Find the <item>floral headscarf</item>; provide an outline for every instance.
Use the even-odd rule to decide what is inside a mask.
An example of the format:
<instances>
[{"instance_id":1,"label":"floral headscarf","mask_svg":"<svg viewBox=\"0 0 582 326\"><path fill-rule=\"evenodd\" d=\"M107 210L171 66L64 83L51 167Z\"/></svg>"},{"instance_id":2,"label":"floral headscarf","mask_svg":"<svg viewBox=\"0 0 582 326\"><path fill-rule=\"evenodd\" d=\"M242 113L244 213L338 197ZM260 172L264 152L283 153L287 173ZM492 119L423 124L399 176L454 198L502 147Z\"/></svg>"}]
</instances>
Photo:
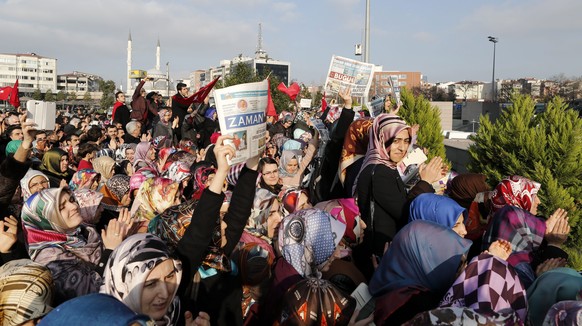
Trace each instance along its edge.
<instances>
[{"instance_id":1,"label":"floral headscarf","mask_svg":"<svg viewBox=\"0 0 582 326\"><path fill-rule=\"evenodd\" d=\"M162 170L166 171L173 162L179 161L183 163L188 166L189 169L196 161L196 156L186 151L182 150L178 150L176 151L171 153L166 160L166 161Z\"/></svg>"},{"instance_id":2,"label":"floral headscarf","mask_svg":"<svg viewBox=\"0 0 582 326\"><path fill-rule=\"evenodd\" d=\"M359 208L353 198L343 198L318 203L314 206L323 210L331 214L333 217L346 225L346 230L344 235L344 239L348 245L353 246L360 244L360 239L362 227L362 223Z\"/></svg>"},{"instance_id":3,"label":"floral headscarf","mask_svg":"<svg viewBox=\"0 0 582 326\"><path fill-rule=\"evenodd\" d=\"M503 179L497 186L494 191L495 191L491 199L492 203L492 214L507 205L518 207L528 211L531 209L533 201L533 196L537 194L541 187L540 183L528 179L520 176L514 175Z\"/></svg>"},{"instance_id":4,"label":"floral headscarf","mask_svg":"<svg viewBox=\"0 0 582 326\"><path fill-rule=\"evenodd\" d=\"M177 183L179 183L191 176L190 170L190 166L186 163L182 161L175 161L162 173L162 177L170 179Z\"/></svg>"},{"instance_id":5,"label":"floral headscarf","mask_svg":"<svg viewBox=\"0 0 582 326\"><path fill-rule=\"evenodd\" d=\"M168 178L156 177L145 181L140 187L132 208L132 216L136 217L139 221L148 221L174 204L179 185Z\"/></svg>"},{"instance_id":6,"label":"floral headscarf","mask_svg":"<svg viewBox=\"0 0 582 326\"><path fill-rule=\"evenodd\" d=\"M258 188L255 195L252 209L250 218L247 220L247 224L245 228L248 231L252 234L257 236L266 237L268 233L268 229L267 222L271 211L271 207L278 198L278 197L267 190L262 188Z\"/></svg>"},{"instance_id":7,"label":"floral headscarf","mask_svg":"<svg viewBox=\"0 0 582 326\"><path fill-rule=\"evenodd\" d=\"M130 181L130 191L132 192L135 190L140 188L140 187L146 180L157 177L159 176L157 170L153 168L147 167L145 167L138 170L131 176Z\"/></svg>"},{"instance_id":8,"label":"floral headscarf","mask_svg":"<svg viewBox=\"0 0 582 326\"><path fill-rule=\"evenodd\" d=\"M138 164L145 164L146 166L157 170L155 163L147 157L147 155L150 149L153 145L148 142L140 142L136 147L133 165L134 166L134 170L138 170L139 168Z\"/></svg>"},{"instance_id":9,"label":"floral headscarf","mask_svg":"<svg viewBox=\"0 0 582 326\"><path fill-rule=\"evenodd\" d=\"M47 176L43 173L39 171L31 169L29 169L25 175L21 180L20 182L21 192L24 202L25 201L32 195L29 188L30 182L34 177L38 176L42 176L48 182L50 182Z\"/></svg>"},{"instance_id":10,"label":"floral headscarf","mask_svg":"<svg viewBox=\"0 0 582 326\"><path fill-rule=\"evenodd\" d=\"M73 194L75 199L79 205L79 212L85 224L95 225L99 222L100 214L98 215L99 206L103 198L103 194L99 192L93 190L87 189L81 189L76 190Z\"/></svg>"},{"instance_id":11,"label":"floral headscarf","mask_svg":"<svg viewBox=\"0 0 582 326\"><path fill-rule=\"evenodd\" d=\"M216 169L209 164L201 162L191 167L193 178L193 186L194 190L193 199L199 199L202 194L203 190L207 187L205 185L207 182L209 176L216 173Z\"/></svg>"},{"instance_id":12,"label":"floral headscarf","mask_svg":"<svg viewBox=\"0 0 582 326\"><path fill-rule=\"evenodd\" d=\"M175 292L172 295L174 298L165 316L162 324L167 325L176 325L180 314L180 303L179 299L176 295L182 275L182 265L180 261L173 259L169 256L169 251L165 243L159 237L146 233L139 233L131 236L127 238L114 250L109 259L104 271L104 283L99 292L110 295L121 301L132 310L137 313L142 313L141 308L141 297L146 279L154 268L167 260L171 260L174 265L177 283Z\"/></svg>"},{"instance_id":13,"label":"floral headscarf","mask_svg":"<svg viewBox=\"0 0 582 326\"><path fill-rule=\"evenodd\" d=\"M72 192L78 189L90 189L100 174L94 170L90 169L83 169L76 172L69 183L69 188Z\"/></svg>"},{"instance_id":14,"label":"floral headscarf","mask_svg":"<svg viewBox=\"0 0 582 326\"><path fill-rule=\"evenodd\" d=\"M339 178L343 185L346 177L346 169L360 158L365 156L369 141L369 130L372 126L373 120L372 118L366 118L362 119L359 119L350 124L344 142L340 159L339 172Z\"/></svg>"},{"instance_id":15,"label":"floral headscarf","mask_svg":"<svg viewBox=\"0 0 582 326\"><path fill-rule=\"evenodd\" d=\"M122 198L130 191L130 177L126 175L117 174L107 181L107 183L102 187L100 191L104 195L102 201L104 208L113 211L120 211L124 207L121 202Z\"/></svg>"}]
</instances>

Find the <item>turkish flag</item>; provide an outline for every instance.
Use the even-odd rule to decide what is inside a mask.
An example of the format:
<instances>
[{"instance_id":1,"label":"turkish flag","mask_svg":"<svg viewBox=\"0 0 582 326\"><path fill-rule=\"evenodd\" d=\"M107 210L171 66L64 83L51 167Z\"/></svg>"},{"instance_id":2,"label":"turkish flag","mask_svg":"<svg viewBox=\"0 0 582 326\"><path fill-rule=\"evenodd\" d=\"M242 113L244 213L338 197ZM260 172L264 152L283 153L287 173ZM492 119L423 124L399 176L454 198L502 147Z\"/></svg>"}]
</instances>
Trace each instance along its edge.
<instances>
[{"instance_id":1,"label":"turkish flag","mask_svg":"<svg viewBox=\"0 0 582 326\"><path fill-rule=\"evenodd\" d=\"M267 116L274 116L276 120L277 119L277 115L276 111L272 98L270 86L270 80L268 80L268 86L269 84L268 91L268 103L266 113Z\"/></svg>"},{"instance_id":2,"label":"turkish flag","mask_svg":"<svg viewBox=\"0 0 582 326\"><path fill-rule=\"evenodd\" d=\"M295 100L297 96L300 92L300 87L297 83L293 83L288 89L282 81L278 86L277 89L282 92L286 94L292 101L296 101Z\"/></svg>"},{"instance_id":3,"label":"turkish flag","mask_svg":"<svg viewBox=\"0 0 582 326\"><path fill-rule=\"evenodd\" d=\"M9 103L16 108L20 107L20 102L18 92L18 86L19 82L18 79L17 79L11 92Z\"/></svg>"},{"instance_id":4,"label":"turkish flag","mask_svg":"<svg viewBox=\"0 0 582 326\"><path fill-rule=\"evenodd\" d=\"M189 97L185 98L178 94L172 97L172 101L175 101L183 105L187 106L193 103L203 103L205 98L207 97L220 77L220 76L213 80L213 81L201 88L195 93Z\"/></svg>"},{"instance_id":5,"label":"turkish flag","mask_svg":"<svg viewBox=\"0 0 582 326\"><path fill-rule=\"evenodd\" d=\"M325 97L325 93L324 91L321 101L321 112L325 111L325 110L327 107L327 103Z\"/></svg>"},{"instance_id":6,"label":"turkish flag","mask_svg":"<svg viewBox=\"0 0 582 326\"><path fill-rule=\"evenodd\" d=\"M9 97L12 91L12 87L8 86L0 88L0 100L7 100Z\"/></svg>"}]
</instances>

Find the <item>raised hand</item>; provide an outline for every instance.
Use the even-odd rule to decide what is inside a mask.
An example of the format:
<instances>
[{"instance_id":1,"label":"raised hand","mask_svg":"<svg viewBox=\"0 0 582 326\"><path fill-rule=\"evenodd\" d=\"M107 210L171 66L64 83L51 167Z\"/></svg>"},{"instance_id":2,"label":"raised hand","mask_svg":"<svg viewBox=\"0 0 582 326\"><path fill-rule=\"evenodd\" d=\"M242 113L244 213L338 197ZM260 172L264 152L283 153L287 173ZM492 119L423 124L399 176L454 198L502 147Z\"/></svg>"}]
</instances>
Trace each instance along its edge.
<instances>
[{"instance_id":1,"label":"raised hand","mask_svg":"<svg viewBox=\"0 0 582 326\"><path fill-rule=\"evenodd\" d=\"M419 172L421 179L429 183L435 182L442 178L442 169L443 161L441 157L436 156L432 158L428 164L424 163L420 165Z\"/></svg>"},{"instance_id":2,"label":"raised hand","mask_svg":"<svg viewBox=\"0 0 582 326\"><path fill-rule=\"evenodd\" d=\"M195 319L193 315L190 311L186 311L184 315L185 317L185 324L188 326L210 326L210 316L206 313L201 311Z\"/></svg>"},{"instance_id":3,"label":"raised hand","mask_svg":"<svg viewBox=\"0 0 582 326\"><path fill-rule=\"evenodd\" d=\"M18 222L16 218L12 216L4 218L4 221L0 221L0 253L9 253L13 245L16 243L17 239Z\"/></svg>"},{"instance_id":4,"label":"raised hand","mask_svg":"<svg viewBox=\"0 0 582 326\"><path fill-rule=\"evenodd\" d=\"M561 246L567 239L570 231L570 227L568 223L568 218L567 213L564 209L558 208L548 219L546 222L546 232L544 237L548 243L548 245L552 245L557 247L561 247Z\"/></svg>"},{"instance_id":5,"label":"raised hand","mask_svg":"<svg viewBox=\"0 0 582 326\"><path fill-rule=\"evenodd\" d=\"M489 247L485 252L497 257L498 257L506 261L512 252L511 245L508 241L500 239L492 243Z\"/></svg>"},{"instance_id":6,"label":"raised hand","mask_svg":"<svg viewBox=\"0 0 582 326\"><path fill-rule=\"evenodd\" d=\"M338 95L341 97L344 102L344 108L350 109L352 106L351 88L346 87L345 89L339 91Z\"/></svg>"},{"instance_id":7,"label":"raised hand","mask_svg":"<svg viewBox=\"0 0 582 326\"><path fill-rule=\"evenodd\" d=\"M125 237L127 233L127 231L121 223L119 223L117 219L112 219L107 226L107 228L102 230L102 241L105 248L106 249L114 250L121 243Z\"/></svg>"}]
</instances>

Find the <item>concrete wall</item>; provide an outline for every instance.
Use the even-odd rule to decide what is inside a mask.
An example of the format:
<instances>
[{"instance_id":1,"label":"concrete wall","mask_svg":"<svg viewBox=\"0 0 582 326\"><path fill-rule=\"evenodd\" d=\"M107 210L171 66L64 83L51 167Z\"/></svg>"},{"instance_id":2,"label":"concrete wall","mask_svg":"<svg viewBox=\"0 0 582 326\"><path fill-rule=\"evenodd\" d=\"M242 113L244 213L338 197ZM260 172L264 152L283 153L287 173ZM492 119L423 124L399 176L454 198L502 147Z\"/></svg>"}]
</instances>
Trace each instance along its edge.
<instances>
[{"instance_id":1,"label":"concrete wall","mask_svg":"<svg viewBox=\"0 0 582 326\"><path fill-rule=\"evenodd\" d=\"M430 104L439 108L441 115L440 113L441 121L441 130L452 130L453 128L453 121L452 117L453 109L453 103L449 101L431 101Z\"/></svg>"},{"instance_id":2,"label":"concrete wall","mask_svg":"<svg viewBox=\"0 0 582 326\"><path fill-rule=\"evenodd\" d=\"M473 120L478 121L481 115L489 114L489 119L493 122L499 117L500 113L500 108L498 103L484 102L466 102L462 109L461 120L468 123Z\"/></svg>"}]
</instances>

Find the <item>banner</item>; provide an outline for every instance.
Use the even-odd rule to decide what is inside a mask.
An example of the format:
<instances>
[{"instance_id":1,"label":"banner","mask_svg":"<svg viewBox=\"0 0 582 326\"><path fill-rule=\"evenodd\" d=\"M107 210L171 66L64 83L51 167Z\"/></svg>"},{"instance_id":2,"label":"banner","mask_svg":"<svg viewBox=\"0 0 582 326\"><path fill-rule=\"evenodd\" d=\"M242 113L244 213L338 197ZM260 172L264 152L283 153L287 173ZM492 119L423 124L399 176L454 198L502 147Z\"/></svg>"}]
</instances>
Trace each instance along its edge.
<instances>
[{"instance_id":1,"label":"banner","mask_svg":"<svg viewBox=\"0 0 582 326\"><path fill-rule=\"evenodd\" d=\"M301 99L300 102L300 107L303 108L309 108L307 109L311 108L312 100L313 99Z\"/></svg>"},{"instance_id":2,"label":"banner","mask_svg":"<svg viewBox=\"0 0 582 326\"><path fill-rule=\"evenodd\" d=\"M351 88L351 93L352 97L366 97L371 86L374 67L374 64L366 63L334 55L331 60L329 71L327 75L324 91L329 95L337 95L340 90L346 88Z\"/></svg>"},{"instance_id":3,"label":"banner","mask_svg":"<svg viewBox=\"0 0 582 326\"><path fill-rule=\"evenodd\" d=\"M228 134L234 136L234 140L225 142L235 148L236 154L234 158L229 158L229 165L245 162L249 158L259 155L263 152L265 147L266 125L265 114L268 103L268 81L266 80L254 83L241 84L221 89L214 90L214 95L219 123L222 134Z\"/></svg>"}]
</instances>

